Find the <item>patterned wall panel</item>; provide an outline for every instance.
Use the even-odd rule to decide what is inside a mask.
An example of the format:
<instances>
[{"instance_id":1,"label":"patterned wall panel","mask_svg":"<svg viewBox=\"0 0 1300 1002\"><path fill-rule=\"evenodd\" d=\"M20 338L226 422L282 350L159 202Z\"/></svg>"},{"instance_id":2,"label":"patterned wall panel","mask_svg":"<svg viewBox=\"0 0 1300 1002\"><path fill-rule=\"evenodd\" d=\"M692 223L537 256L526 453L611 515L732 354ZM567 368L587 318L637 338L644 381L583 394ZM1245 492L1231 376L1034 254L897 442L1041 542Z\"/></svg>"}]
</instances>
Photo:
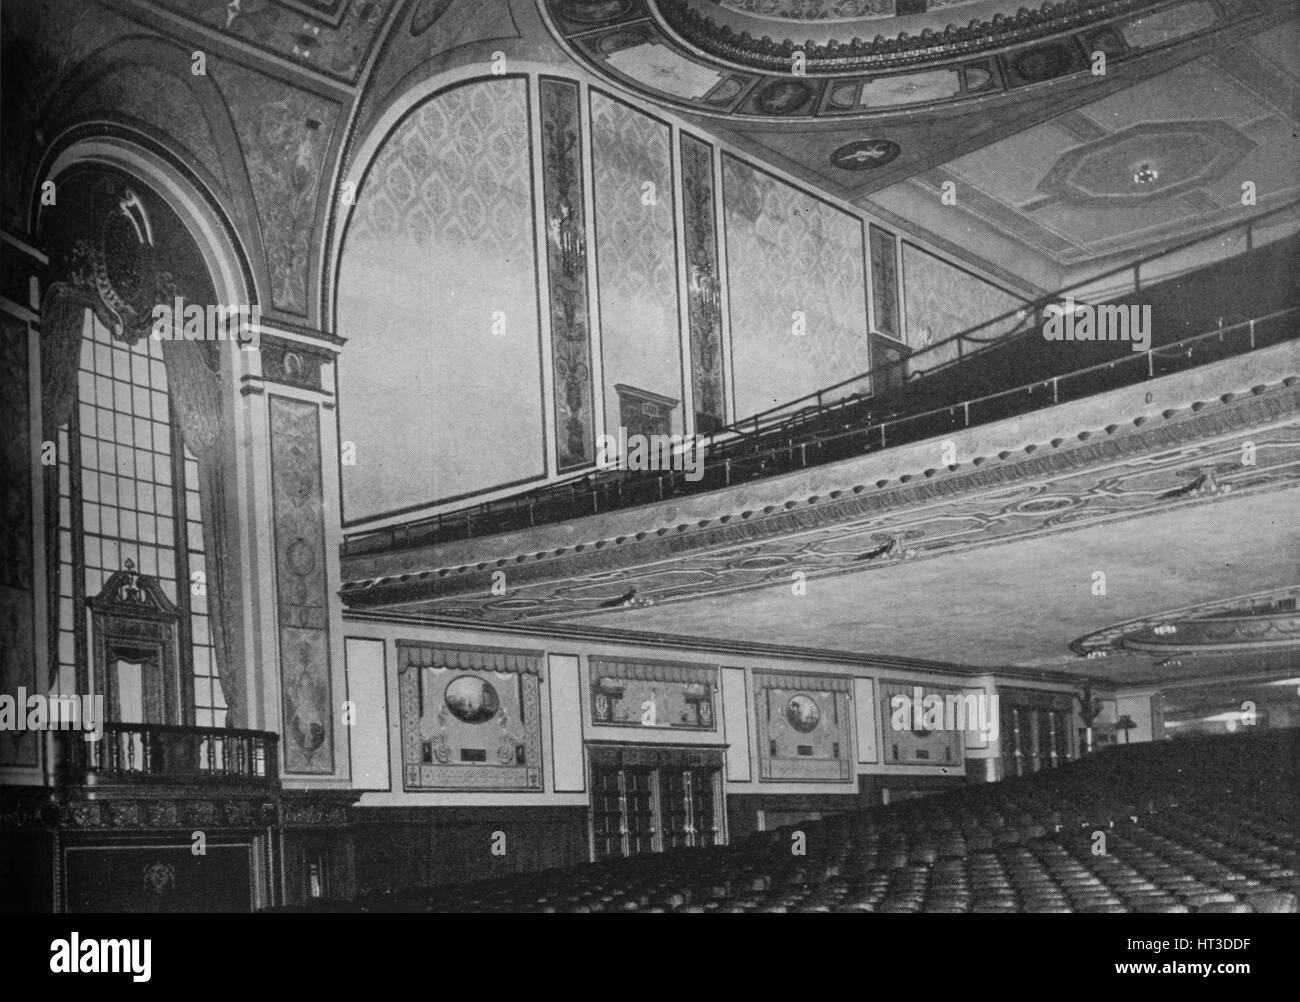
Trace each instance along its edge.
<instances>
[{"instance_id":1,"label":"patterned wall panel","mask_svg":"<svg viewBox=\"0 0 1300 1002\"><path fill-rule=\"evenodd\" d=\"M591 721L595 725L716 731L715 696L720 681L717 666L597 657L590 657L589 662L591 673Z\"/></svg>"},{"instance_id":2,"label":"patterned wall panel","mask_svg":"<svg viewBox=\"0 0 1300 1002\"><path fill-rule=\"evenodd\" d=\"M0 321L0 469L4 471L0 484L0 592L0 693L16 697L19 686L31 693L36 689L33 607L33 585L31 461L28 377L28 334L26 325L6 319ZM37 760L36 735L25 731L0 731L0 765L35 765Z\"/></svg>"},{"instance_id":3,"label":"patterned wall panel","mask_svg":"<svg viewBox=\"0 0 1300 1002\"><path fill-rule=\"evenodd\" d=\"M542 656L535 652L397 642L404 788L408 790L540 790L542 786L540 677Z\"/></svg>"},{"instance_id":4,"label":"patterned wall panel","mask_svg":"<svg viewBox=\"0 0 1300 1002\"><path fill-rule=\"evenodd\" d=\"M768 672L754 672L754 681L760 781L784 782L842 782L851 779L849 702L853 680L847 677Z\"/></svg>"},{"instance_id":5,"label":"patterned wall panel","mask_svg":"<svg viewBox=\"0 0 1300 1002\"><path fill-rule=\"evenodd\" d=\"M723 370L721 304L715 208L715 187L712 149L708 144L683 134L681 153L683 176L684 215L687 262L692 381L697 432L707 432L725 424L725 379Z\"/></svg>"},{"instance_id":6,"label":"patterned wall panel","mask_svg":"<svg viewBox=\"0 0 1300 1002\"><path fill-rule=\"evenodd\" d=\"M611 431L619 419L620 405L616 384L629 384L679 401L683 399L679 333L670 136L668 127L614 99L592 91L591 106L597 270L601 319L606 427ZM682 409L678 406L671 412L671 432L683 431Z\"/></svg>"},{"instance_id":7,"label":"patterned wall panel","mask_svg":"<svg viewBox=\"0 0 1300 1002\"><path fill-rule=\"evenodd\" d=\"M731 337L737 418L769 408L868 369L869 361L861 223L858 219L732 157L724 155L723 168Z\"/></svg>"},{"instance_id":8,"label":"patterned wall panel","mask_svg":"<svg viewBox=\"0 0 1300 1002\"><path fill-rule=\"evenodd\" d=\"M885 763L912 765L956 766L962 761L965 730L974 730L962 716L963 730L954 729L953 701L962 694L959 688L883 680L880 684L881 729ZM938 697L932 704L927 702L932 697Z\"/></svg>"},{"instance_id":9,"label":"patterned wall panel","mask_svg":"<svg viewBox=\"0 0 1300 1002\"><path fill-rule=\"evenodd\" d=\"M338 297L338 330L352 345L339 365L341 439L356 443L356 466L343 466L345 515L353 519L541 476L546 470L532 185L528 89L524 78L507 77L455 87L418 106L393 132L360 185L343 252Z\"/></svg>"},{"instance_id":10,"label":"patterned wall panel","mask_svg":"<svg viewBox=\"0 0 1300 1002\"><path fill-rule=\"evenodd\" d=\"M554 372L558 463L561 472L594 461L592 357L588 310L583 183L581 123L579 116L577 83L545 78L540 85L543 166L553 367Z\"/></svg>"},{"instance_id":11,"label":"patterned wall panel","mask_svg":"<svg viewBox=\"0 0 1300 1002\"><path fill-rule=\"evenodd\" d=\"M328 586L326 575L319 409L316 405L273 395L269 397L273 514L283 715L282 744L286 774L329 774L334 770L334 743L328 629Z\"/></svg>"},{"instance_id":12,"label":"patterned wall panel","mask_svg":"<svg viewBox=\"0 0 1300 1002\"><path fill-rule=\"evenodd\" d=\"M907 343L915 351L922 351L928 343L941 341L1024 305L1024 300L905 241L903 245L903 280ZM915 358L909 367L914 371L922 371L955 359L958 355L956 342ZM1015 330L1022 323L1018 317L1012 317L977 332L978 339L989 340Z\"/></svg>"}]
</instances>

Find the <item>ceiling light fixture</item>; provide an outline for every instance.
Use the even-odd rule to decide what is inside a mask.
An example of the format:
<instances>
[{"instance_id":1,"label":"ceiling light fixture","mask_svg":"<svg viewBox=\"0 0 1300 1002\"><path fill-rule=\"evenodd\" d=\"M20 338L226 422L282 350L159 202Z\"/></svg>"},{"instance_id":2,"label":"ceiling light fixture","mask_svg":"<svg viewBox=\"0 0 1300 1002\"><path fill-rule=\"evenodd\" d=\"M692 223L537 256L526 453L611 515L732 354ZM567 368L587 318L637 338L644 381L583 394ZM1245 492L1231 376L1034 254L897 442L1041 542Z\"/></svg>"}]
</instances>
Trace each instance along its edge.
<instances>
[{"instance_id":1,"label":"ceiling light fixture","mask_svg":"<svg viewBox=\"0 0 1300 1002\"><path fill-rule=\"evenodd\" d=\"M1134 174L1133 179L1135 183L1144 185L1154 183L1159 177L1159 172L1151 163L1144 163L1139 165Z\"/></svg>"}]
</instances>

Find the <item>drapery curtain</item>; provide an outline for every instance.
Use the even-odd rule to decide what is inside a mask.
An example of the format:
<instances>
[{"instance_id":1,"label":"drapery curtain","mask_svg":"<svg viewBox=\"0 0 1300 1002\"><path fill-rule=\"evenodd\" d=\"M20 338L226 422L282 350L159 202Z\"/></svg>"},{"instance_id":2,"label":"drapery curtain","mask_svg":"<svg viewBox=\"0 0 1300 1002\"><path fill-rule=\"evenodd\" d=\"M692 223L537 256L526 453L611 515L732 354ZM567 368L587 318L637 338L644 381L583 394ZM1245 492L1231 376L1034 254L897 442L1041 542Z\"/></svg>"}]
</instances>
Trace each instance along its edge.
<instances>
[{"instance_id":1,"label":"drapery curtain","mask_svg":"<svg viewBox=\"0 0 1300 1002\"><path fill-rule=\"evenodd\" d=\"M60 426L71 421L77 398L77 385L82 336L86 309L97 310L98 296L60 281L49 286L42 303L41 375L42 441L57 443ZM43 466L47 577L47 608L52 612L48 618L49 684L54 689L57 685L59 662L60 554L59 533L59 466L55 464Z\"/></svg>"},{"instance_id":2,"label":"drapery curtain","mask_svg":"<svg viewBox=\"0 0 1300 1002\"><path fill-rule=\"evenodd\" d=\"M755 689L772 688L787 690L802 689L817 692L837 692L851 694L853 679L848 676L806 674L802 673L768 672L754 672Z\"/></svg>"},{"instance_id":3,"label":"drapery curtain","mask_svg":"<svg viewBox=\"0 0 1300 1002\"><path fill-rule=\"evenodd\" d=\"M231 551L225 503L222 390L216 349L223 343L166 340L162 346L170 398L180 423L182 439L198 462L203 533L208 572L206 582L209 621L219 677L227 706L227 726L239 728L247 725L242 689L242 664L225 616L224 598L227 594ZM78 398L78 373L86 309L90 309L110 331L121 331L120 318L93 288L57 281L49 287L42 303L42 427L44 440L57 442L59 427L71 421ZM49 609L59 609L60 579L58 465L45 467L45 504ZM49 617L50 685L56 684L58 671L58 615Z\"/></svg>"},{"instance_id":4,"label":"drapery curtain","mask_svg":"<svg viewBox=\"0 0 1300 1002\"><path fill-rule=\"evenodd\" d=\"M541 676L542 652L504 649L464 647L450 645L404 641L397 641L399 674L413 667L487 671L536 675Z\"/></svg>"},{"instance_id":5,"label":"drapery curtain","mask_svg":"<svg viewBox=\"0 0 1300 1002\"><path fill-rule=\"evenodd\" d=\"M715 666L686 663L651 661L637 659L590 657L589 661L592 677L605 676L633 680L691 683L710 685L718 682L718 670Z\"/></svg>"},{"instance_id":6,"label":"drapery curtain","mask_svg":"<svg viewBox=\"0 0 1300 1002\"><path fill-rule=\"evenodd\" d=\"M198 463L202 529L207 568L206 587L210 630L227 711L227 727L242 728L247 725L242 688L242 662L225 620L223 600L228 593L229 568L232 563L228 532L222 441L222 391L217 351L225 342L205 342L170 339L163 342L163 357L173 409L178 417L182 439Z\"/></svg>"}]
</instances>

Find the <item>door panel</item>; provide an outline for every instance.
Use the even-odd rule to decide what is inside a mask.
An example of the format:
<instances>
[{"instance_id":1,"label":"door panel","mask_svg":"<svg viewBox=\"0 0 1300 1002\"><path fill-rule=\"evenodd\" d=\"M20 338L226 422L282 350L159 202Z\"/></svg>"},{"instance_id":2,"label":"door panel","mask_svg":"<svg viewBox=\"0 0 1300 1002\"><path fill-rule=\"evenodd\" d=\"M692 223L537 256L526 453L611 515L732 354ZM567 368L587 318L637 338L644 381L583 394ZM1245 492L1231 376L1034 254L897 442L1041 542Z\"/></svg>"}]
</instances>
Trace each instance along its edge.
<instances>
[{"instance_id":1,"label":"door panel","mask_svg":"<svg viewBox=\"0 0 1300 1002\"><path fill-rule=\"evenodd\" d=\"M662 763L658 765L591 763L591 825L593 858L597 860L617 855L631 855L691 847L721 845L724 841L721 796L721 753L716 766L705 766Z\"/></svg>"}]
</instances>

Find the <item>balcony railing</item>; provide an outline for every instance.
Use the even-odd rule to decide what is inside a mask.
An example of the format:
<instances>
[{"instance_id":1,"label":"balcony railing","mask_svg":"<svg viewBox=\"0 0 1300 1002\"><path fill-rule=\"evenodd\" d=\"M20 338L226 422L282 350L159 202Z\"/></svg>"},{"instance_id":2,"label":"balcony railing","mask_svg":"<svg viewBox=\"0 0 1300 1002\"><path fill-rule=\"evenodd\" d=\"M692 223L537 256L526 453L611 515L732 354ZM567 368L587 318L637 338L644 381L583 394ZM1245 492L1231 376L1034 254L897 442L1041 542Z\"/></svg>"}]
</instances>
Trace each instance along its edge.
<instances>
[{"instance_id":1,"label":"balcony railing","mask_svg":"<svg viewBox=\"0 0 1300 1002\"><path fill-rule=\"evenodd\" d=\"M55 732L61 748L63 768L67 781L74 784L149 783L248 783L272 785L278 780L277 735L272 732L206 727L109 722L103 724L101 739L88 742L80 731Z\"/></svg>"},{"instance_id":2,"label":"balcony railing","mask_svg":"<svg viewBox=\"0 0 1300 1002\"><path fill-rule=\"evenodd\" d=\"M600 471L519 494L397 526L351 535L343 545L344 556L438 544L509 532L706 491L921 440L956 429L983 424L1128 385L1300 337L1294 307L1180 339L1158 330L1148 352L1121 351L1100 364L1086 365L1088 350L1113 351L1115 345L1076 343L1076 351L1043 352L1042 324L1047 309L1070 293L1081 303L1103 302L1118 294L1134 295L1150 288L1152 270L1165 282L1185 274L1178 265L1188 251L1210 245L1250 250L1265 224L1288 225L1300 209L1300 200L1110 271L942 340L893 365L877 367L699 438L702 476L692 482L683 472L637 473L620 470Z\"/></svg>"}]
</instances>

